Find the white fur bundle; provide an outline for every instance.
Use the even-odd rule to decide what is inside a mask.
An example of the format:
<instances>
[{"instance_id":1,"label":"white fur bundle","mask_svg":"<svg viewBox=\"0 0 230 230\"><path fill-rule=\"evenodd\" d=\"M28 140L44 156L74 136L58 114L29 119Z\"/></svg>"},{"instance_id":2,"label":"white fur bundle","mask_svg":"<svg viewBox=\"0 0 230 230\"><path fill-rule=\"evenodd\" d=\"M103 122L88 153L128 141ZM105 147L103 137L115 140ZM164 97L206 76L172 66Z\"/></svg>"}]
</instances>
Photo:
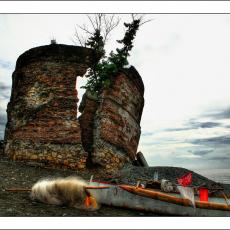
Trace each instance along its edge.
<instances>
[{"instance_id":1,"label":"white fur bundle","mask_svg":"<svg viewBox=\"0 0 230 230\"><path fill-rule=\"evenodd\" d=\"M56 205L66 205L71 207L94 210L98 209L98 205L93 197L86 194L85 187L87 184L85 181L78 177L66 177L68 178L45 179L43 179L34 184L31 191L31 195L30 195L33 200L37 200L44 203ZM88 198L91 201L93 201L93 205L86 205L85 203Z\"/></svg>"}]
</instances>

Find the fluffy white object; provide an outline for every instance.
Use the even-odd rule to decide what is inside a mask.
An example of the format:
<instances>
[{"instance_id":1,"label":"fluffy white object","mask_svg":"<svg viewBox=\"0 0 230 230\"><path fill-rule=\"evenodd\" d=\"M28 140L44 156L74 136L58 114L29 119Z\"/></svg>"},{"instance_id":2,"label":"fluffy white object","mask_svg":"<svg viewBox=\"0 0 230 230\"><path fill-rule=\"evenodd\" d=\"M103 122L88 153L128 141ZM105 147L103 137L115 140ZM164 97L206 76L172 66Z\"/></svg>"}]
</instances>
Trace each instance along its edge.
<instances>
[{"instance_id":1,"label":"fluffy white object","mask_svg":"<svg viewBox=\"0 0 230 230\"><path fill-rule=\"evenodd\" d=\"M84 203L86 199L87 195L84 187L88 185L85 181L78 177L67 177L67 178L45 179L40 180L36 183L33 186L31 191L31 195L30 195L33 200L36 200L44 203L56 205L66 205L72 207L84 209L89 209L93 210L98 208L98 204L97 207L87 206Z\"/></svg>"}]
</instances>

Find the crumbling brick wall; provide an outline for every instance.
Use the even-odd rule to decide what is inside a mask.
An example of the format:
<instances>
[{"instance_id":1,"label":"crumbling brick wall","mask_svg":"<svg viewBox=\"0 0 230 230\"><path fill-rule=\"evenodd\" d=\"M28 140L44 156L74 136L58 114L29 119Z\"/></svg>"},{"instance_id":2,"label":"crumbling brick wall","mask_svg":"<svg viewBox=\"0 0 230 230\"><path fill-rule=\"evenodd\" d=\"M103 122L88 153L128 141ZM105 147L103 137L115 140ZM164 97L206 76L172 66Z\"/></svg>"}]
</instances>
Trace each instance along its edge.
<instances>
[{"instance_id":1,"label":"crumbling brick wall","mask_svg":"<svg viewBox=\"0 0 230 230\"><path fill-rule=\"evenodd\" d=\"M97 111L95 121L94 148L92 159L95 163L102 165L107 171L114 171L119 169L135 160L138 145L141 132L140 123L144 102L144 87L140 76L133 66L130 68L122 71L117 75L111 88L104 91L102 95L102 101Z\"/></svg>"},{"instance_id":2,"label":"crumbling brick wall","mask_svg":"<svg viewBox=\"0 0 230 230\"><path fill-rule=\"evenodd\" d=\"M99 165L108 171L115 171L127 164L131 164L136 158L136 153L141 132L140 123L144 102L144 86L140 76L134 67L130 67L129 69L124 69L115 77L111 88L104 90L97 104L95 99L85 95L83 112L80 118L80 122L82 129L88 129L84 132L90 131L82 139L83 143L86 142L92 152L91 153L91 159L94 164Z\"/></svg>"},{"instance_id":3,"label":"crumbling brick wall","mask_svg":"<svg viewBox=\"0 0 230 230\"><path fill-rule=\"evenodd\" d=\"M51 45L34 48L27 51L19 57L16 64L16 68L12 76L13 81L10 101L7 108L8 119L5 132L5 146L4 151L11 159L16 160L33 161L76 169L84 169L87 165L92 166L99 166L107 171L115 171L132 162L136 159L136 153L141 132L140 123L144 102L144 86L140 76L134 67L121 70L113 80L111 88L104 90L98 99L86 92L79 108L81 115L77 120L77 102L76 77L84 75L86 71L92 64L96 55L91 49L80 47L55 44Z\"/></svg>"},{"instance_id":4,"label":"crumbling brick wall","mask_svg":"<svg viewBox=\"0 0 230 230\"><path fill-rule=\"evenodd\" d=\"M64 165L71 168L85 168L87 154L83 148L81 142L81 132L79 124L77 121L77 103L78 101L76 87L76 77L84 75L87 69L91 65L92 61L93 51L89 49L81 47L54 44L35 48L28 50L18 58L15 70L12 77L13 79L11 98L7 108L8 120L5 132L5 153L11 158L15 160L24 160L29 161L31 160L58 165Z\"/></svg>"}]
</instances>

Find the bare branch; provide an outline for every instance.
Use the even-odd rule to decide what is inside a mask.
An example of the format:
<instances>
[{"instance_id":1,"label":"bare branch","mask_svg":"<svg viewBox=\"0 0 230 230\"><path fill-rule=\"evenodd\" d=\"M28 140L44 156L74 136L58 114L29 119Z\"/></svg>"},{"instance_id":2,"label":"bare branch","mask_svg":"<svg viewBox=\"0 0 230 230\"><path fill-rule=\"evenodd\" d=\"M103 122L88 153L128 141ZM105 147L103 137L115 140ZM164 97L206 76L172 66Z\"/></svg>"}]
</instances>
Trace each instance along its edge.
<instances>
[{"instance_id":1,"label":"bare branch","mask_svg":"<svg viewBox=\"0 0 230 230\"><path fill-rule=\"evenodd\" d=\"M74 40L77 40L80 44L82 46L86 47L86 42L88 38L86 37L80 36L78 32L77 28L75 28L75 34L74 35L76 39ZM76 46L77 44L77 42L73 40L71 41L73 41Z\"/></svg>"},{"instance_id":2,"label":"bare branch","mask_svg":"<svg viewBox=\"0 0 230 230\"><path fill-rule=\"evenodd\" d=\"M95 32L96 29L95 24L96 23L94 23L92 18L88 15L87 16Z\"/></svg>"},{"instance_id":3,"label":"bare branch","mask_svg":"<svg viewBox=\"0 0 230 230\"><path fill-rule=\"evenodd\" d=\"M77 25L80 29L91 35L93 35L93 32L90 32L86 26L87 25L79 26L81 25Z\"/></svg>"},{"instance_id":4,"label":"bare branch","mask_svg":"<svg viewBox=\"0 0 230 230\"><path fill-rule=\"evenodd\" d=\"M77 45L75 46L79 45L73 38L70 38L70 40L75 44L73 45ZM81 47L82 45L80 43Z\"/></svg>"},{"instance_id":5,"label":"bare branch","mask_svg":"<svg viewBox=\"0 0 230 230\"><path fill-rule=\"evenodd\" d=\"M109 35L114 28L117 27L120 21L120 20L119 16L115 22L114 20L114 16L115 16L114 14L108 18L104 17L103 19L104 27L103 35L104 39L104 43L106 43L107 40Z\"/></svg>"},{"instance_id":6,"label":"bare branch","mask_svg":"<svg viewBox=\"0 0 230 230\"><path fill-rule=\"evenodd\" d=\"M80 37L76 28L75 29L75 36L80 44L82 46L83 46L82 41Z\"/></svg>"},{"instance_id":7,"label":"bare branch","mask_svg":"<svg viewBox=\"0 0 230 230\"><path fill-rule=\"evenodd\" d=\"M101 31L102 30L101 25L102 27L102 19L104 16L104 14L97 14L95 17L95 22L97 26L97 29Z\"/></svg>"},{"instance_id":8,"label":"bare branch","mask_svg":"<svg viewBox=\"0 0 230 230\"><path fill-rule=\"evenodd\" d=\"M145 21L143 21L143 20L145 16L144 14L131 14L131 15L133 21L136 20L140 20L140 22L139 26L141 26L146 23L155 20L153 19L149 19Z\"/></svg>"},{"instance_id":9,"label":"bare branch","mask_svg":"<svg viewBox=\"0 0 230 230\"><path fill-rule=\"evenodd\" d=\"M144 20L141 24L140 22L140 26L142 26L144 24L154 20L155 19L150 19L145 21Z\"/></svg>"},{"instance_id":10,"label":"bare branch","mask_svg":"<svg viewBox=\"0 0 230 230\"><path fill-rule=\"evenodd\" d=\"M132 19L133 21L136 20L138 19L136 19L138 15L139 14L133 14L135 13L131 14Z\"/></svg>"},{"instance_id":11,"label":"bare branch","mask_svg":"<svg viewBox=\"0 0 230 230\"><path fill-rule=\"evenodd\" d=\"M85 24L81 25L78 25L77 23L77 27L87 35L89 36L80 36L77 29L75 29L75 35L76 39L80 44L82 46L86 46L87 41L89 37L90 36L94 36L95 32L98 30L103 37L103 40L104 44L106 43L111 32L115 27L117 27L120 21L120 18L115 18L115 14L113 14L110 16L100 13L102 14L95 14L94 17L90 15L87 15L87 17L89 22L89 26L88 28Z\"/></svg>"}]
</instances>

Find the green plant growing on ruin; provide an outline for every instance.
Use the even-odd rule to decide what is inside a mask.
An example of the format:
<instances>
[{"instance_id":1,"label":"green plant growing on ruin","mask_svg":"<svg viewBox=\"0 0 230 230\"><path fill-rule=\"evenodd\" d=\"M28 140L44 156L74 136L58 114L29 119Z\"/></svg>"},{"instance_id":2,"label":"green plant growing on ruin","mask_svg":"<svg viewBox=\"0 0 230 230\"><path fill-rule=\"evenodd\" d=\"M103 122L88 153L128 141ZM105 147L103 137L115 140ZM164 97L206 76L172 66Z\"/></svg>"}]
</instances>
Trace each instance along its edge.
<instances>
[{"instance_id":1,"label":"green plant growing on ruin","mask_svg":"<svg viewBox=\"0 0 230 230\"><path fill-rule=\"evenodd\" d=\"M150 20L143 22L143 16L140 16L132 14L132 21L129 23L124 23L125 28L126 30L124 36L121 40L117 40L118 43L122 45L122 47L115 50L117 52L111 51L108 57L105 54L105 44L108 38L109 33L119 24L120 19L115 20L114 15L108 18L107 18L105 14L96 15L94 20L88 16L92 26L93 26L94 32L90 32L84 25L83 27L79 26L82 30L86 32L91 35L83 42L78 33L75 34L81 45L94 49L96 54L98 56L94 58L95 61L92 66L89 70L86 75L87 81L86 85L82 87L89 91L92 95L99 96L103 89L110 87L112 83L114 78L119 70L123 68L129 64L128 60L128 56L130 56L130 51L132 50L135 37L139 27Z\"/></svg>"}]
</instances>

